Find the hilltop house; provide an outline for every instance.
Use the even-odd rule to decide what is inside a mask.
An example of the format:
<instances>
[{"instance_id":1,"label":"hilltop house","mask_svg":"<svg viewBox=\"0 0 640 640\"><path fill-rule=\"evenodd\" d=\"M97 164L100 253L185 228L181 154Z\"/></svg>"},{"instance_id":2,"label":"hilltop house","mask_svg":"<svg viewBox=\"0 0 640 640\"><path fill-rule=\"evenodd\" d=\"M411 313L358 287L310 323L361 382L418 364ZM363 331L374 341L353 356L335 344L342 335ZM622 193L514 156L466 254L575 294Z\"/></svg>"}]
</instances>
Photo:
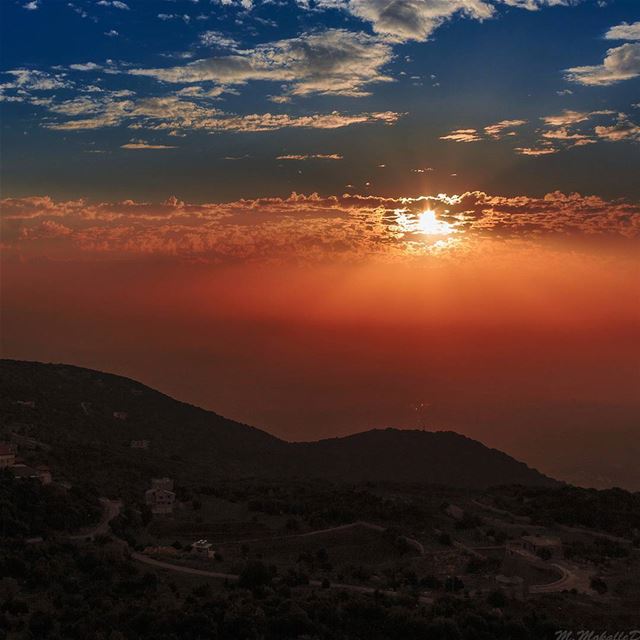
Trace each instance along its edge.
<instances>
[{"instance_id":1,"label":"hilltop house","mask_svg":"<svg viewBox=\"0 0 640 640\"><path fill-rule=\"evenodd\" d=\"M173 480L166 478L152 479L152 485L150 489L145 492L145 499L146 503L151 509L152 513L157 514L170 514L173 512L176 496L173 490Z\"/></svg>"},{"instance_id":2,"label":"hilltop house","mask_svg":"<svg viewBox=\"0 0 640 640\"><path fill-rule=\"evenodd\" d=\"M7 443L0 443L0 468L5 468L12 467L15 463L16 456L15 452L15 448L11 445Z\"/></svg>"},{"instance_id":3,"label":"hilltop house","mask_svg":"<svg viewBox=\"0 0 640 640\"><path fill-rule=\"evenodd\" d=\"M52 481L52 475L48 467L44 466L39 466L36 468L31 467L23 463L18 463L10 468L17 479L37 479L41 484L46 485L50 484Z\"/></svg>"},{"instance_id":4,"label":"hilltop house","mask_svg":"<svg viewBox=\"0 0 640 640\"><path fill-rule=\"evenodd\" d=\"M135 449L142 449L146 450L148 449L150 445L150 441L146 439L141 439L143 440L131 440L130 444L130 448Z\"/></svg>"},{"instance_id":5,"label":"hilltop house","mask_svg":"<svg viewBox=\"0 0 640 640\"><path fill-rule=\"evenodd\" d=\"M215 557L215 552L212 544L205 539L201 539L191 544L191 552L195 555L206 558L211 559Z\"/></svg>"}]
</instances>

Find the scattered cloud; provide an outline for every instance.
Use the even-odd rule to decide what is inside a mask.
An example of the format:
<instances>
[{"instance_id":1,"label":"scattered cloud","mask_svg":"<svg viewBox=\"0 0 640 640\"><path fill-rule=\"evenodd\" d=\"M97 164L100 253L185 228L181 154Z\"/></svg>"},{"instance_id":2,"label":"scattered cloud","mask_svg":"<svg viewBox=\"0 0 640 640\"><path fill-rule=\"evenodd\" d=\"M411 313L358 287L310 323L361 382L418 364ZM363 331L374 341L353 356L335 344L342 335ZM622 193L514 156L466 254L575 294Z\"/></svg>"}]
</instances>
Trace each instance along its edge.
<instances>
[{"instance_id":1,"label":"scattered cloud","mask_svg":"<svg viewBox=\"0 0 640 640\"><path fill-rule=\"evenodd\" d=\"M519 147L514 150L521 155L536 157L543 156L551 155L556 153L560 150L554 147L541 147L537 148L527 147Z\"/></svg>"},{"instance_id":2,"label":"scattered cloud","mask_svg":"<svg viewBox=\"0 0 640 640\"><path fill-rule=\"evenodd\" d=\"M484 128L485 133L489 136L495 139L499 139L507 135L515 135L514 129L521 127L527 124L527 120L504 120Z\"/></svg>"},{"instance_id":3,"label":"scattered cloud","mask_svg":"<svg viewBox=\"0 0 640 640\"><path fill-rule=\"evenodd\" d=\"M544 7L559 6L569 6L581 0L391 0L297 0L299 6L308 10L329 9L338 9L348 12L353 16L371 24L372 29L378 34L390 41L400 42L413 41L424 41L430 38L437 29L452 19L458 17L481 21L496 17L499 6L504 5L533 11Z\"/></svg>"},{"instance_id":4,"label":"scattered cloud","mask_svg":"<svg viewBox=\"0 0 640 640\"><path fill-rule=\"evenodd\" d=\"M390 111L347 114L334 111L329 113L294 116L268 113L241 115L231 114L207 105L203 105L179 95L136 99L111 92L100 93L45 105L52 113L72 117L73 119L50 121L43 125L52 130L87 130L118 126L125 123L132 129L144 129L158 131L201 130L210 132L231 131L256 132L290 128L336 129L352 125L372 123L393 124L405 114Z\"/></svg>"},{"instance_id":5,"label":"scattered cloud","mask_svg":"<svg viewBox=\"0 0 640 640\"><path fill-rule=\"evenodd\" d=\"M457 196L438 195L413 198L393 198L365 195L328 196L291 194L288 198L264 198L223 203L190 204L173 197L160 204L127 200L121 202L57 201L47 196L1 200L3 252L20 258L113 259L165 256L180 260L214 261L280 259L284 260L365 259L406 259L432 253L435 247L420 232L419 217L426 209L435 211L438 220L446 223L462 244L490 238L522 241L539 242L547 236L583 237L601 235L640 241L640 205L621 201L608 201L598 197L554 192L541 198L495 196L480 192L470 192Z\"/></svg>"},{"instance_id":6,"label":"scattered cloud","mask_svg":"<svg viewBox=\"0 0 640 640\"><path fill-rule=\"evenodd\" d=\"M309 154L295 155L297 154L281 155L276 157L277 160L282 160L301 161L317 159L324 160L342 160L343 156L335 153L331 154L323 154L320 153L316 154Z\"/></svg>"},{"instance_id":7,"label":"scattered cloud","mask_svg":"<svg viewBox=\"0 0 640 640\"><path fill-rule=\"evenodd\" d=\"M65 88L69 88L74 85L62 74L52 74L42 71L22 68L5 71L4 73L13 76L13 80L7 83L0 84L0 89L19 89L27 91L48 91Z\"/></svg>"},{"instance_id":8,"label":"scattered cloud","mask_svg":"<svg viewBox=\"0 0 640 640\"><path fill-rule=\"evenodd\" d=\"M584 122L596 116L605 115L615 115L615 111L608 110L588 111L565 110L561 113L556 115L542 117L542 119L547 125L554 126L566 126Z\"/></svg>"},{"instance_id":9,"label":"scattered cloud","mask_svg":"<svg viewBox=\"0 0 640 640\"><path fill-rule=\"evenodd\" d=\"M640 40L640 21L630 24L625 22L610 28L608 32L605 35L605 39L612 40L628 40L626 41Z\"/></svg>"},{"instance_id":10,"label":"scattered cloud","mask_svg":"<svg viewBox=\"0 0 640 640\"><path fill-rule=\"evenodd\" d=\"M640 141L640 126L631 121L622 113L616 123L610 126L595 126L595 133L599 138L608 142L631 141Z\"/></svg>"},{"instance_id":11,"label":"scattered cloud","mask_svg":"<svg viewBox=\"0 0 640 640\"><path fill-rule=\"evenodd\" d=\"M400 41L414 40L423 41L429 38L436 29L448 20L457 15L479 20L488 19L494 15L494 7L489 3L482 0L397 0L390 2L386 0L352 0L341 5L348 11L357 17L370 23L375 32L393 40Z\"/></svg>"},{"instance_id":12,"label":"scattered cloud","mask_svg":"<svg viewBox=\"0 0 640 640\"><path fill-rule=\"evenodd\" d=\"M588 86L607 86L640 76L640 43L630 42L617 47L607 50L602 64L569 68L565 72L566 78L572 82ZM624 25L628 32L633 34L634 25ZM620 29L621 25L613 29Z\"/></svg>"},{"instance_id":13,"label":"scattered cloud","mask_svg":"<svg viewBox=\"0 0 640 640\"><path fill-rule=\"evenodd\" d=\"M130 8L126 3L119 0L99 0L96 4L99 6L111 7L122 10L129 10Z\"/></svg>"},{"instance_id":14,"label":"scattered cloud","mask_svg":"<svg viewBox=\"0 0 640 640\"><path fill-rule=\"evenodd\" d=\"M162 68L134 68L127 71L130 75L151 77L163 82L183 84L209 82L225 85L236 85L258 80L284 83L286 95L333 94L357 97L368 95L367 86L379 82L389 82L393 79L382 72L383 67L392 60L392 50L389 44L375 37L342 29L329 29L322 32L308 33L294 38L277 41L230 55L197 60L184 65Z\"/></svg>"},{"instance_id":15,"label":"scattered cloud","mask_svg":"<svg viewBox=\"0 0 640 640\"><path fill-rule=\"evenodd\" d=\"M470 128L468 129L458 129L453 131L446 135L440 137L441 140L453 141L460 143L471 143L481 141L482 137L478 133L477 129Z\"/></svg>"},{"instance_id":16,"label":"scattered cloud","mask_svg":"<svg viewBox=\"0 0 640 640\"><path fill-rule=\"evenodd\" d=\"M121 145L121 149L136 150L159 150L174 149L177 147L173 146L160 144L151 144L139 139L138 140L134 139L128 143Z\"/></svg>"}]
</instances>

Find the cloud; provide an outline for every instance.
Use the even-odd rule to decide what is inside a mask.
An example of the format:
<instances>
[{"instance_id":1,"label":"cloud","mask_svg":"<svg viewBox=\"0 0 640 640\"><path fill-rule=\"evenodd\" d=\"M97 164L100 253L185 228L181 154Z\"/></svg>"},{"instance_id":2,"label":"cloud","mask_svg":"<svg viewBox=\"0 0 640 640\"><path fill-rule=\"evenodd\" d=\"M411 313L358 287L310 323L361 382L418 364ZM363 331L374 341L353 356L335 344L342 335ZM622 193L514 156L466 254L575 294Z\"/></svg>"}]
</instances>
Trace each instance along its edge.
<instances>
[{"instance_id":1,"label":"cloud","mask_svg":"<svg viewBox=\"0 0 640 640\"><path fill-rule=\"evenodd\" d=\"M32 10L37 10L39 7L39 1L37 0L33 0L29 2L27 2L23 5L22 5L24 9L34 11Z\"/></svg>"},{"instance_id":2,"label":"cloud","mask_svg":"<svg viewBox=\"0 0 640 640\"><path fill-rule=\"evenodd\" d=\"M640 126L632 122L623 114L621 115L613 126L595 126L595 134L601 139L609 142L630 141L640 141Z\"/></svg>"},{"instance_id":3,"label":"cloud","mask_svg":"<svg viewBox=\"0 0 640 640\"><path fill-rule=\"evenodd\" d=\"M494 6L481 0L352 0L344 5L347 10L355 16L371 23L374 31L397 41L417 40L424 41L442 24L456 15L460 15L478 20L483 20L494 16Z\"/></svg>"},{"instance_id":4,"label":"cloud","mask_svg":"<svg viewBox=\"0 0 640 640\"><path fill-rule=\"evenodd\" d=\"M122 149L135 150L159 150L174 149L177 147L168 145L156 144L150 144L142 140L131 140L130 142L122 145L121 146Z\"/></svg>"},{"instance_id":5,"label":"cloud","mask_svg":"<svg viewBox=\"0 0 640 640\"><path fill-rule=\"evenodd\" d=\"M482 21L495 17L500 4L534 11L544 7L561 6L569 6L581 0L314 0L298 0L298 5L306 10L335 9L346 11L353 16L371 24L373 31L392 42L421 41L428 40L438 28L452 19L458 17Z\"/></svg>"},{"instance_id":6,"label":"cloud","mask_svg":"<svg viewBox=\"0 0 640 640\"><path fill-rule=\"evenodd\" d=\"M239 44L236 40L221 32L210 30L200 34L200 45L207 47L215 47L236 50L239 48Z\"/></svg>"},{"instance_id":7,"label":"cloud","mask_svg":"<svg viewBox=\"0 0 640 640\"><path fill-rule=\"evenodd\" d=\"M485 133L489 136L495 139L500 139L507 131L507 135L514 135L513 129L524 126L528 122L525 120L504 120L484 128Z\"/></svg>"},{"instance_id":8,"label":"cloud","mask_svg":"<svg viewBox=\"0 0 640 640\"><path fill-rule=\"evenodd\" d=\"M393 59L390 45L373 36L341 29L330 29L322 32L308 33L295 38L277 41L231 55L202 59L183 65L164 68L136 68L126 71L131 75L151 77L164 82L186 84L190 83L213 82L223 85L243 84L249 81L273 81L285 83L285 92L290 95L329 94L352 96L361 96L369 94L364 88L372 83L392 81L381 69Z\"/></svg>"},{"instance_id":9,"label":"cloud","mask_svg":"<svg viewBox=\"0 0 640 640\"><path fill-rule=\"evenodd\" d=\"M453 141L460 143L471 143L481 141L482 137L478 133L477 129L470 128L468 129L458 129L453 131L446 135L440 137L441 140Z\"/></svg>"},{"instance_id":10,"label":"cloud","mask_svg":"<svg viewBox=\"0 0 640 640\"><path fill-rule=\"evenodd\" d=\"M605 115L615 115L615 111L608 110L588 111L565 110L561 114L543 117L542 119L547 125L556 126L565 126L584 122L596 116Z\"/></svg>"},{"instance_id":11,"label":"cloud","mask_svg":"<svg viewBox=\"0 0 640 640\"><path fill-rule=\"evenodd\" d=\"M21 68L2 72L13 76L13 81L6 83L0 85L0 89L17 89L39 91L47 91L72 87L74 85L62 74L52 74L41 71Z\"/></svg>"},{"instance_id":12,"label":"cloud","mask_svg":"<svg viewBox=\"0 0 640 640\"><path fill-rule=\"evenodd\" d=\"M151 203L126 200L121 202L57 201L49 197L13 198L0 201L3 247L5 254L28 259L114 259L164 256L179 260L220 261L378 259L407 260L441 250L420 232L419 216L426 208L435 211L439 221L447 223L462 250L488 238L540 243L547 237L585 238L591 236L603 236L640 242L640 205L621 201L608 201L598 197L554 192L540 198L522 196L506 197L477 192L470 192L455 196L440 195L405 198L353 195L328 196L292 194L287 198L263 198L222 203L191 204L172 197L163 203Z\"/></svg>"},{"instance_id":13,"label":"cloud","mask_svg":"<svg viewBox=\"0 0 640 640\"><path fill-rule=\"evenodd\" d=\"M342 160L343 156L339 154L319 154L309 154L297 155L293 154L285 155L281 155L276 157L277 160L298 161L302 161L315 159L328 160Z\"/></svg>"},{"instance_id":14,"label":"cloud","mask_svg":"<svg viewBox=\"0 0 640 640\"><path fill-rule=\"evenodd\" d=\"M111 7L122 10L130 10L129 6L125 3L119 0L99 0L96 4L100 6Z\"/></svg>"},{"instance_id":15,"label":"cloud","mask_svg":"<svg viewBox=\"0 0 640 640\"><path fill-rule=\"evenodd\" d=\"M393 124L405 114L394 112L368 112L349 114L335 112L297 116L267 113L242 115L230 114L210 106L197 103L180 95L134 99L127 97L121 99L118 92L106 92L102 94L81 97L45 105L52 113L74 117L70 120L46 122L45 127L55 130L90 130L116 126L127 123L129 128L160 131L201 130L212 132L229 131L258 132L289 128L335 129L358 124Z\"/></svg>"},{"instance_id":16,"label":"cloud","mask_svg":"<svg viewBox=\"0 0 640 640\"><path fill-rule=\"evenodd\" d=\"M640 21L631 24L624 22L619 25L610 28L608 32L605 35L605 39L612 40L626 40L631 41L636 40L640 40Z\"/></svg>"},{"instance_id":17,"label":"cloud","mask_svg":"<svg viewBox=\"0 0 640 640\"><path fill-rule=\"evenodd\" d=\"M49 121L43 123L46 128L61 131L74 131L99 129L127 124L130 129L144 129L155 131L201 130L210 132L225 131L239 131L252 132L291 128L318 129L336 129L358 124L393 124L405 114L389 111L366 112L349 114L333 111L329 113L292 116L285 114L259 113L240 115L225 112L181 95L133 99L128 91L105 92L83 95L73 99L56 102L48 100L44 105L52 114L68 116L74 119ZM213 97L207 92L196 91L196 98Z\"/></svg>"},{"instance_id":18,"label":"cloud","mask_svg":"<svg viewBox=\"0 0 640 640\"><path fill-rule=\"evenodd\" d=\"M572 143L572 146L583 146L593 141L585 134L574 132L565 127L561 127L556 129L553 129L543 132L542 138L548 140L568 142Z\"/></svg>"},{"instance_id":19,"label":"cloud","mask_svg":"<svg viewBox=\"0 0 640 640\"><path fill-rule=\"evenodd\" d=\"M519 147L514 150L519 154L522 155L535 157L551 155L556 153L560 150L554 147L546 146L548 147L540 147L536 148L528 147Z\"/></svg>"},{"instance_id":20,"label":"cloud","mask_svg":"<svg viewBox=\"0 0 640 640\"><path fill-rule=\"evenodd\" d=\"M494 140L499 140L505 137L512 137L516 135L515 129L526 125L528 121L519 119L513 119L511 120L505 120L489 125L484 128L484 134L488 137ZM481 141L486 138L476 128L466 128L462 129L458 129L440 137L441 140L451 141L461 143L472 143Z\"/></svg>"},{"instance_id":21,"label":"cloud","mask_svg":"<svg viewBox=\"0 0 640 640\"><path fill-rule=\"evenodd\" d=\"M640 76L640 43L627 43L618 47L610 49L606 53L603 63L599 65L575 67L565 70L565 76L569 81L588 86L606 86Z\"/></svg>"}]
</instances>

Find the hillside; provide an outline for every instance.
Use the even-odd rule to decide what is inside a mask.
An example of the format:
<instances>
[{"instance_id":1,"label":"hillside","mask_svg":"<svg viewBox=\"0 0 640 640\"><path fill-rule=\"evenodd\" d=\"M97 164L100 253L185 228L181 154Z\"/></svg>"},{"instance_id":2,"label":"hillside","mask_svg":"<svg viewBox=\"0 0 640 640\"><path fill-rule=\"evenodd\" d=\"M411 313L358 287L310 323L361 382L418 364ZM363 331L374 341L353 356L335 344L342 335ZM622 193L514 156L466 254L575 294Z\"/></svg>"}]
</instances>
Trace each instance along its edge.
<instances>
[{"instance_id":1,"label":"hillside","mask_svg":"<svg viewBox=\"0 0 640 640\"><path fill-rule=\"evenodd\" d=\"M347 437L308 443L288 443L259 430L176 400L127 378L68 365L0 360L0 418L5 437L12 433L22 434L51 447L50 457L71 480L91 478L119 493L152 475L169 474L194 480L225 476L317 477L338 480L400 480L480 488L498 484L553 485L554 481L501 452L453 432L400 431L392 429L371 431ZM131 440L149 440L149 448L144 450L130 448Z\"/></svg>"}]
</instances>

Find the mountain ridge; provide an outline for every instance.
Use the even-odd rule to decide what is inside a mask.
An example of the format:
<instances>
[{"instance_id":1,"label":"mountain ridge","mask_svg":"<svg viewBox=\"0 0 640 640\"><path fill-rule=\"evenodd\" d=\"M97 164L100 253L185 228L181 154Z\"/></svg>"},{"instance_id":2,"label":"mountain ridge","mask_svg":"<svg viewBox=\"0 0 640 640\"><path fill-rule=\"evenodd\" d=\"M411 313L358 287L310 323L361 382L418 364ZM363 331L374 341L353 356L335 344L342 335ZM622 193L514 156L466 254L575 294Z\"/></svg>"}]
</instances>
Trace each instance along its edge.
<instances>
[{"instance_id":1,"label":"mountain ridge","mask_svg":"<svg viewBox=\"0 0 640 640\"><path fill-rule=\"evenodd\" d=\"M0 411L3 429L9 432L18 427L32 436L62 446L103 448L115 457L176 473L182 468L201 475L311 477L340 481L393 480L480 488L498 484L524 484L551 486L559 483L505 453L453 431L427 431L387 428L364 431L346 436L307 442L288 442L258 428L228 419L216 413L172 398L137 381L125 377L72 365L2 359L0 363L0 385L3 389ZM143 453L129 449L131 440L150 440L149 449Z\"/></svg>"}]
</instances>

